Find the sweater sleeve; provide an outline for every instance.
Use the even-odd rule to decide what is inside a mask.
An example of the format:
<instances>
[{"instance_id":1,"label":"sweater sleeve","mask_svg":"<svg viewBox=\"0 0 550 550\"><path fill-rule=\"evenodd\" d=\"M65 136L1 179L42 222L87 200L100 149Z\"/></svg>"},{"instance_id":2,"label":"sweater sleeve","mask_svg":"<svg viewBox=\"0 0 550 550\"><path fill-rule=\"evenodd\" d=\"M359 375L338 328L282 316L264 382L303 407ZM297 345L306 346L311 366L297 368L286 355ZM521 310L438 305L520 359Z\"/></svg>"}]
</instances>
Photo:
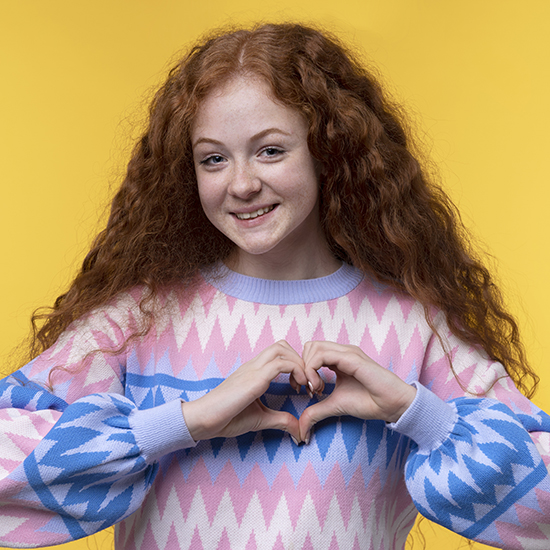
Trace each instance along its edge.
<instances>
[{"instance_id":1,"label":"sweater sleeve","mask_svg":"<svg viewBox=\"0 0 550 550\"><path fill-rule=\"evenodd\" d=\"M412 405L398 421L389 427L411 438L413 442L405 470L406 483L417 509L426 517L465 537L496 547L510 549L550 549L550 479L546 465L550 463L549 445L550 417L521 394L510 380L501 364L492 361L481 351L471 348L446 331L442 333L453 361L456 376L450 370L439 340L434 337L428 347L421 379L425 386L416 382L417 395Z\"/></svg>"},{"instance_id":2,"label":"sweater sleeve","mask_svg":"<svg viewBox=\"0 0 550 550\"><path fill-rule=\"evenodd\" d=\"M158 468L157 460L163 455L195 444L185 425L179 399L150 409L140 410L124 395L125 353L121 352L128 326L128 310L118 306L104 309L70 327L52 348L21 369L0 382L0 546L29 547L59 544L86 536L112 525L130 514L139 507L154 479Z\"/></svg>"}]
</instances>

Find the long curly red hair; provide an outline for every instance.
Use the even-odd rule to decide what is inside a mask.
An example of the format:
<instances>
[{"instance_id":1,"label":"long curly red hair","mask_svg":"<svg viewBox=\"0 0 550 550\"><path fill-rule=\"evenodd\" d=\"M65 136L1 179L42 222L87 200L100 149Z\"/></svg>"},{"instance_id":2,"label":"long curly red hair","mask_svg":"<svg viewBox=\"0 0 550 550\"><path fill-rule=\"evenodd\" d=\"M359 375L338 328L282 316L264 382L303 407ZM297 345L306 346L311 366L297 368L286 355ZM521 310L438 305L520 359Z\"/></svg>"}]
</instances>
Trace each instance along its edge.
<instances>
[{"instance_id":1,"label":"long curly red hair","mask_svg":"<svg viewBox=\"0 0 550 550\"><path fill-rule=\"evenodd\" d=\"M407 293L425 305L427 315L433 306L446 314L450 330L466 342L483 348L492 359L500 361L520 389L529 395L539 379L527 364L516 322L506 309L491 274L475 254L453 203L439 187L430 182L416 157L398 108L389 102L376 78L333 35L296 24L269 24L247 29L218 32L206 38L172 68L164 85L158 90L150 107L149 125L135 147L124 180L113 201L107 227L98 235L68 291L56 300L54 307L33 315L34 338L31 350L32 357L51 346L72 321L108 301L120 292L141 284L146 290L143 304L149 302L164 287L173 283L190 284L200 268L227 257L234 245L208 222L199 202L190 138L194 117L204 98L220 85L240 75L252 75L268 82L277 101L302 113L309 123L308 145L320 168L321 205L320 215L329 246L336 257Z\"/></svg>"}]
</instances>

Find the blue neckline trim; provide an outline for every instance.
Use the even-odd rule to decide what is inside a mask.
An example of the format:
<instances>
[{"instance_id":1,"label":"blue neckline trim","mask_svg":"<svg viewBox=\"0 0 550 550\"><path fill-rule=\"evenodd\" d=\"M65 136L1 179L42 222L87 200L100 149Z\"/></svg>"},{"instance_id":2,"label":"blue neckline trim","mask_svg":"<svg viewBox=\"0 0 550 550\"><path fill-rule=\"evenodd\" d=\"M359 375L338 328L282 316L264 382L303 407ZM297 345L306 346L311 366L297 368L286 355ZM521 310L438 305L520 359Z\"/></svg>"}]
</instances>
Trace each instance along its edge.
<instances>
[{"instance_id":1,"label":"blue neckline trim","mask_svg":"<svg viewBox=\"0 0 550 550\"><path fill-rule=\"evenodd\" d=\"M206 281L220 291L232 297L246 301L271 305L287 305L320 302L335 299L345 295L357 287L364 277L363 273L358 269L345 263L335 272L327 276L313 279L299 280L273 280L256 278L243 275L230 270L225 264L220 263L210 269L201 272Z\"/></svg>"}]
</instances>

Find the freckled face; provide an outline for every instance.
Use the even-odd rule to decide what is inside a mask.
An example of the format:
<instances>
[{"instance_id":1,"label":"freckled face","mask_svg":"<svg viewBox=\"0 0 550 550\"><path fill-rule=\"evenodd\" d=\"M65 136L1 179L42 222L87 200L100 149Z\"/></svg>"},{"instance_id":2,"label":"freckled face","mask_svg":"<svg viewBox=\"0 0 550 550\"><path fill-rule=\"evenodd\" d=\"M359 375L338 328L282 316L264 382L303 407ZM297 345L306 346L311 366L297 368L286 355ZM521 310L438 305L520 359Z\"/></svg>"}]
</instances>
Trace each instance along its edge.
<instances>
[{"instance_id":1,"label":"freckled face","mask_svg":"<svg viewBox=\"0 0 550 550\"><path fill-rule=\"evenodd\" d=\"M302 114L273 100L269 87L259 79L239 78L228 83L207 96L198 111L192 131L193 152L200 199L205 213L213 225L237 245L238 256L258 257L290 256L317 247L326 247L320 226L318 210L318 180L314 162L307 145L307 123Z\"/></svg>"}]
</instances>

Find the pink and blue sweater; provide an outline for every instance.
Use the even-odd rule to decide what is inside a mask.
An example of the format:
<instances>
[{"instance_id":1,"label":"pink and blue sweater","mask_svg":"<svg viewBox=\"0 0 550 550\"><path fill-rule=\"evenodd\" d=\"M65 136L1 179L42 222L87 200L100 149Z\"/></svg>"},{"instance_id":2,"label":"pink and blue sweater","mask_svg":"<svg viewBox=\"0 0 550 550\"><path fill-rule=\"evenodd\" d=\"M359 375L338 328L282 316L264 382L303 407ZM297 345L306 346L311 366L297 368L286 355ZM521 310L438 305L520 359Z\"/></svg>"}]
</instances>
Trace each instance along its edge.
<instances>
[{"instance_id":1,"label":"pink and blue sweater","mask_svg":"<svg viewBox=\"0 0 550 550\"><path fill-rule=\"evenodd\" d=\"M467 537L504 548L550 548L550 481L545 464L550 463L550 418L517 391L501 366L450 334L440 313L434 322L452 359L456 377L451 371L442 344L426 323L423 307L406 295L372 281L347 265L328 277L304 281L270 281L244 277L221 267L215 277L211 271L191 294L174 286L161 297L162 312L149 332L124 343L143 321L138 305L141 289L131 291L72 325L52 348L0 383L0 546L26 547L61 543L89 535L116 523L116 548L125 550L194 549L402 549L417 512ZM295 445L287 434L276 430L196 442L190 437L181 412L181 401L199 398L272 343L284 338L299 354L307 340L325 340L360 346L370 357L418 388L416 400L395 425L340 416L316 424L309 445ZM275 379L263 399L267 406L298 415L317 398L293 391L285 374ZM334 388L334 373L323 369L327 394ZM486 391L486 398L473 397Z\"/></svg>"}]
</instances>

